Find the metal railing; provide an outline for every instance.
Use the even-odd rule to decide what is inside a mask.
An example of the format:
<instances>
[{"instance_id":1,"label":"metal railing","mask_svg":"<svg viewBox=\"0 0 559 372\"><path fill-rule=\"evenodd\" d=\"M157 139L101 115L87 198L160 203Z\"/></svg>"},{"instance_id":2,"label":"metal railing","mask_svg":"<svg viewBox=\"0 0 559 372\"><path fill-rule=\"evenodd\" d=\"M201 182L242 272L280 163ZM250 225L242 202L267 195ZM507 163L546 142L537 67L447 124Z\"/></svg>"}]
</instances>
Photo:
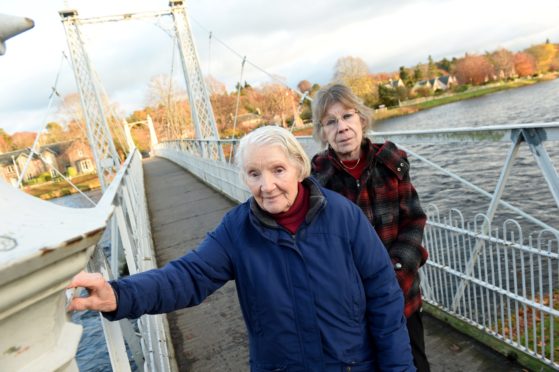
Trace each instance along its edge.
<instances>
[{"instance_id":1,"label":"metal railing","mask_svg":"<svg viewBox=\"0 0 559 372\"><path fill-rule=\"evenodd\" d=\"M114 210L110 219L111 235L110 264L106 261L102 247L98 246L88 267L102 272L107 279L118 278L121 259L123 254L129 274L132 274L157 268L154 252L144 186L143 172L140 154L135 148L104 193L96 208L103 210ZM122 320L118 322L110 322L102 318L102 323L113 370L125 371L131 369L124 343L125 339L139 371L171 371L172 347L167 337L166 315L144 315L138 319L136 325L131 324L129 320ZM137 327L139 335L135 332Z\"/></svg>"},{"instance_id":2,"label":"metal railing","mask_svg":"<svg viewBox=\"0 0 559 372\"><path fill-rule=\"evenodd\" d=\"M510 187L512 170L522 158L521 147L530 151L535 162L529 166L531 171L537 169L542 181L538 183L538 193L545 192L546 186L555 203L547 204L546 209L556 211L559 204L559 178L544 144L559 141L559 122L432 130L411 132L369 133L370 137L376 142L391 140L407 151L412 163L412 178L421 198L433 199L424 204L429 218L423 242L430 253L429 261L421 271L423 293L427 311L455 326L533 369L550 368L559 369L559 359L555 349L559 347L559 282L559 234L557 217L542 221L540 207L525 210L508 201L503 200L506 185ZM203 159L200 154L209 141L180 140L159 143L156 154L174 161L228 197L239 202L246 200L250 194L239 178L238 169L231 163ZM499 150L490 160L486 154L471 164L472 172L488 178L487 168L495 168L490 185L495 188L490 192L455 172L448 166L437 164L441 157L439 149L447 146L446 154L441 158L468 156L479 151L461 153L459 145L470 149L484 147ZM433 198L432 192L418 188L436 175L443 181L437 183L446 184L450 180L464 188L458 194L473 193L466 201L470 216L466 217L446 194L439 200ZM310 137L298 137L308 154L312 156L319 148ZM223 146L228 159L233 159L237 141L218 141ZM448 208L448 218L438 210L441 204ZM559 212L551 212L550 216L559 216ZM415 170L419 170L421 177L416 177ZM504 152L504 162L499 157ZM505 211L498 214L498 207Z\"/></svg>"}]
</instances>

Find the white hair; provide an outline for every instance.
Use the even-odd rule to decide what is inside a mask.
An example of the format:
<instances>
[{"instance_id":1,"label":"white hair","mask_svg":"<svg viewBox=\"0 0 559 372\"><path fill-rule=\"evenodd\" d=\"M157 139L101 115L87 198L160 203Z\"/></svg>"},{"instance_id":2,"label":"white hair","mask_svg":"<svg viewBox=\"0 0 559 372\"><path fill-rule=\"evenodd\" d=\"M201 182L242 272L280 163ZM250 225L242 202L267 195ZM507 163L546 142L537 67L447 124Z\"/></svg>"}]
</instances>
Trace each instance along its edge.
<instances>
[{"instance_id":1,"label":"white hair","mask_svg":"<svg viewBox=\"0 0 559 372\"><path fill-rule=\"evenodd\" d=\"M244 181L244 166L246 162L245 156L248 148L265 145L279 145L284 151L287 157L294 162L299 170L301 179L310 176L311 167L309 158L299 142L291 132L279 126L262 126L248 133L241 139L235 155L235 161L240 171L241 176Z\"/></svg>"}]
</instances>

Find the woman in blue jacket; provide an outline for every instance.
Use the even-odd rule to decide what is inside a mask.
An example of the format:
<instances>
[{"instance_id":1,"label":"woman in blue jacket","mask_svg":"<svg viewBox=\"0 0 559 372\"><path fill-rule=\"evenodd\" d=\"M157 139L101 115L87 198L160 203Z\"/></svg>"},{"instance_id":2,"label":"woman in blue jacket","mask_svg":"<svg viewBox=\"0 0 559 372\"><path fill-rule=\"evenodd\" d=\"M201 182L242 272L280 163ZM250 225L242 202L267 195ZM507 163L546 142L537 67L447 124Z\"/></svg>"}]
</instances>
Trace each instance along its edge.
<instances>
[{"instance_id":1,"label":"woman in blue jacket","mask_svg":"<svg viewBox=\"0 0 559 372\"><path fill-rule=\"evenodd\" d=\"M68 287L86 287L90 296L71 300L68 310L98 310L108 319L136 318L144 314L164 313L198 304L229 280L235 280L242 312L248 330L251 371L414 371L410 346L403 313L403 298L389 257L379 238L360 209L341 195L322 188L310 176L310 162L300 144L290 132L280 127L267 126L257 129L244 137L240 142L237 159L242 178L252 193L252 197L226 214L221 222L195 250L161 268L137 274L108 283L98 274L79 273Z\"/></svg>"}]
</instances>

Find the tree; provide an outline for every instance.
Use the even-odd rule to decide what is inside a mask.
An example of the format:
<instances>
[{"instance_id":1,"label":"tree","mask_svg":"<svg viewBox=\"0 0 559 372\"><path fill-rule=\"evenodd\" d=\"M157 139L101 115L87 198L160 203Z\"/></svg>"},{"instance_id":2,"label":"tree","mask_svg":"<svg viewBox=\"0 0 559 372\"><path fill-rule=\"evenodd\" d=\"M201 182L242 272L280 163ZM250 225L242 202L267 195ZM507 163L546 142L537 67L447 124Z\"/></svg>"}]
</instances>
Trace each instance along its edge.
<instances>
[{"instance_id":1,"label":"tree","mask_svg":"<svg viewBox=\"0 0 559 372\"><path fill-rule=\"evenodd\" d=\"M346 84L353 79L368 75L369 71L367 65L364 60L358 57L346 56L338 59L335 65L335 71L333 79L334 81L338 81L346 83Z\"/></svg>"},{"instance_id":2,"label":"tree","mask_svg":"<svg viewBox=\"0 0 559 372\"><path fill-rule=\"evenodd\" d=\"M274 122L285 127L287 123L287 117L292 115L294 106L297 104L298 99L291 90L280 84L276 83L267 83L269 84L264 84L260 90L261 94L261 100L260 105L263 111L263 116L270 122Z\"/></svg>"},{"instance_id":3,"label":"tree","mask_svg":"<svg viewBox=\"0 0 559 372\"><path fill-rule=\"evenodd\" d=\"M396 88L389 87L384 84L379 84L378 87L379 103L384 105L388 107L393 106L398 106L401 101L407 99L407 89L404 87L400 87Z\"/></svg>"},{"instance_id":4,"label":"tree","mask_svg":"<svg viewBox=\"0 0 559 372\"><path fill-rule=\"evenodd\" d=\"M469 84L480 85L492 79L494 74L493 66L489 62L486 57L479 55L466 55L466 56L458 60L456 64L456 72L455 70L456 77L460 84Z\"/></svg>"},{"instance_id":5,"label":"tree","mask_svg":"<svg viewBox=\"0 0 559 372\"><path fill-rule=\"evenodd\" d=\"M0 128L0 153L8 152L12 150L13 150L12 138L3 130L5 129Z\"/></svg>"},{"instance_id":6,"label":"tree","mask_svg":"<svg viewBox=\"0 0 559 372\"><path fill-rule=\"evenodd\" d=\"M545 44L534 45L524 51L529 54L534 58L536 65L536 73L545 73L550 71L550 67L557 53L556 47L552 44L547 43Z\"/></svg>"},{"instance_id":7,"label":"tree","mask_svg":"<svg viewBox=\"0 0 559 372\"><path fill-rule=\"evenodd\" d=\"M435 64L431 55L428 56L427 74L427 78L430 79L437 77L437 68Z\"/></svg>"},{"instance_id":8,"label":"tree","mask_svg":"<svg viewBox=\"0 0 559 372\"><path fill-rule=\"evenodd\" d=\"M513 53L504 48L501 48L491 53L487 53L486 56L488 60L492 65L495 73L500 79L505 79L510 78L516 75L514 63L514 57Z\"/></svg>"},{"instance_id":9,"label":"tree","mask_svg":"<svg viewBox=\"0 0 559 372\"><path fill-rule=\"evenodd\" d=\"M37 133L33 132L15 132L11 137L13 145L13 150L15 150L27 148L32 146L35 140L36 136Z\"/></svg>"},{"instance_id":10,"label":"tree","mask_svg":"<svg viewBox=\"0 0 559 372\"><path fill-rule=\"evenodd\" d=\"M514 64L516 72L520 77L525 77L533 75L536 71L536 63L534 57L530 54L522 52L519 52L514 55Z\"/></svg>"},{"instance_id":11,"label":"tree","mask_svg":"<svg viewBox=\"0 0 559 372\"><path fill-rule=\"evenodd\" d=\"M67 134L61 125L55 122L49 122L46 127L46 132L43 136L44 140L43 142L48 144L55 143L67 140Z\"/></svg>"},{"instance_id":12,"label":"tree","mask_svg":"<svg viewBox=\"0 0 559 372\"><path fill-rule=\"evenodd\" d=\"M399 77L404 83L407 87L412 87L414 83L412 76L408 68L407 70L404 66L400 66L399 71Z\"/></svg>"},{"instance_id":13,"label":"tree","mask_svg":"<svg viewBox=\"0 0 559 372\"><path fill-rule=\"evenodd\" d=\"M449 73L451 72L452 64L447 58L443 58L443 59L436 63L437 67Z\"/></svg>"},{"instance_id":14,"label":"tree","mask_svg":"<svg viewBox=\"0 0 559 372\"><path fill-rule=\"evenodd\" d=\"M310 92L312 89L312 84L307 80L301 80L297 85L298 90L303 93L307 92Z\"/></svg>"},{"instance_id":15,"label":"tree","mask_svg":"<svg viewBox=\"0 0 559 372\"><path fill-rule=\"evenodd\" d=\"M209 95L218 94L223 94L227 93L225 84L219 81L215 78L210 75L205 78L206 87L207 85Z\"/></svg>"},{"instance_id":16,"label":"tree","mask_svg":"<svg viewBox=\"0 0 559 372\"><path fill-rule=\"evenodd\" d=\"M187 96L185 91L178 88L179 84L172 80L170 76L163 75L153 76L150 81L146 100L148 105L155 109L153 119L156 126L158 137L163 140L168 139L175 139L179 138L192 137L194 132L191 122L191 116L189 104L187 102Z\"/></svg>"},{"instance_id":17,"label":"tree","mask_svg":"<svg viewBox=\"0 0 559 372\"><path fill-rule=\"evenodd\" d=\"M417 64L413 72L413 78L415 82L421 81L423 79L424 75L422 70L420 64Z\"/></svg>"}]
</instances>

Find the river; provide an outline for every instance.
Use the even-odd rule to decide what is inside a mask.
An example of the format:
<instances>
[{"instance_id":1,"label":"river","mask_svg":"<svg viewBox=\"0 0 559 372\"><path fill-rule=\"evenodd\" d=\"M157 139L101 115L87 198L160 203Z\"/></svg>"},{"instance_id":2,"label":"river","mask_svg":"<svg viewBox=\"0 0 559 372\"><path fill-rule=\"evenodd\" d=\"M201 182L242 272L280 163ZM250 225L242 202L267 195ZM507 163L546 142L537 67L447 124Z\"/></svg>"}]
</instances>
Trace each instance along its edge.
<instances>
[{"instance_id":1,"label":"river","mask_svg":"<svg viewBox=\"0 0 559 372\"><path fill-rule=\"evenodd\" d=\"M386 120L376 124L374 130L378 132L485 126L509 124L536 123L559 121L559 79L549 81L436 107L410 115ZM472 144L454 144L447 145L424 144L416 145L406 145L409 149L451 171L487 191L492 193L497 183L500 172L511 144L500 143ZM559 211L545 180L525 142L514 161L509 181L506 185L502 198L512 204L555 228L559 228ZM472 220L476 213L485 213L490 200L462 186L456 181L412 158L412 166L411 175L423 205L434 204L446 212L451 208L458 208L463 212L467 220ZM536 229L521 218L499 206L495 222L501 223L508 218L514 218L520 222L525 233L534 233ZM548 142L543 144L556 169L559 162L559 148L556 143Z\"/></svg>"},{"instance_id":2,"label":"river","mask_svg":"<svg viewBox=\"0 0 559 372\"><path fill-rule=\"evenodd\" d=\"M454 103L419 112L415 114L391 119L376 124L375 131L391 131L478 126L559 121L559 79L530 86L505 91L469 100ZM439 145L421 144L408 147L490 192L495 187L501 167L510 144L503 144L482 146L462 145ZM516 160L503 198L554 227L559 229L559 215L557 208L530 152L523 146ZM446 176L438 174L411 157L412 169L412 179L423 205L435 204L444 211L454 207L463 211L467 219L486 209L487 202ZM81 372L112 371L98 315L91 312L77 312L72 315L72 320L84 326L84 333L78 349L77 360ZM77 194L52 200L56 204L75 207L89 207L89 201ZM559 161L559 147L545 144L555 166ZM522 222L522 218L504 212L497 216L497 220L502 222L505 218L514 217ZM87 194L95 201L100 198L100 191L94 191ZM535 228L528 224L524 228L531 232Z\"/></svg>"}]
</instances>

